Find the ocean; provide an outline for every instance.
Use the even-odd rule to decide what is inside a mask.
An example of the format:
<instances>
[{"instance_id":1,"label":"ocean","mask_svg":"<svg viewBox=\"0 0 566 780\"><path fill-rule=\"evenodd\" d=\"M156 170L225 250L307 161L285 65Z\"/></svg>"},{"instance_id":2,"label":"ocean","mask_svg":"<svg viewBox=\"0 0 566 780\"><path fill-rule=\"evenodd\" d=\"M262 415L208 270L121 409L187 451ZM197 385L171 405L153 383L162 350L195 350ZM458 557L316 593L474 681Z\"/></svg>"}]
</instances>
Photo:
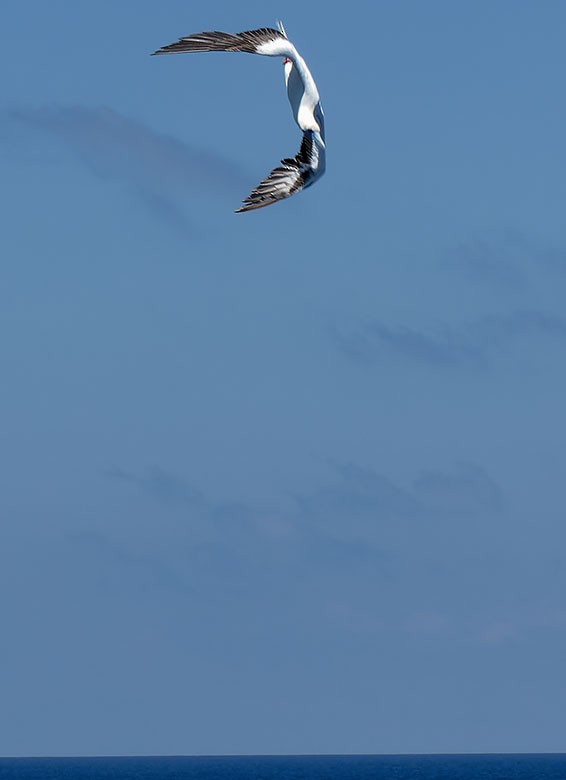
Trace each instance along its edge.
<instances>
[{"instance_id":1,"label":"ocean","mask_svg":"<svg viewBox=\"0 0 566 780\"><path fill-rule=\"evenodd\" d=\"M218 757L135 757L111 758L0 758L0 780L566 780L566 754L475 754L471 755L420 755L378 756L374 755Z\"/></svg>"}]
</instances>

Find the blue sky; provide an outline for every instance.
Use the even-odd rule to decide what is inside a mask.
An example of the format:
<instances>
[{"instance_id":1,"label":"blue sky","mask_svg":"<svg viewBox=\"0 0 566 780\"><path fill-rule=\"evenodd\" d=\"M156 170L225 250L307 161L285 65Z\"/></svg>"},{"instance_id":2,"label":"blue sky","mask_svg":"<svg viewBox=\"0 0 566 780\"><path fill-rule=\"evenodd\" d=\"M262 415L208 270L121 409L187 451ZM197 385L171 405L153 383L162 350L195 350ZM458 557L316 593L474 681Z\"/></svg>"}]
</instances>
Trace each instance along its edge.
<instances>
[{"instance_id":1,"label":"blue sky","mask_svg":"<svg viewBox=\"0 0 566 780\"><path fill-rule=\"evenodd\" d=\"M0 158L3 169L0 306L1 405L0 448L0 755L203 753L562 751L566 642L565 509L566 285L565 4L555 1L353 3L324 10L296 2L211 2L195 8L184 1L10 2L4 8L1 40ZM232 209L281 158L297 153L300 140L285 97L281 62L240 55L149 58L148 53L184 34L209 29L235 31L273 24L280 16L314 72L326 108L328 174L309 191L263 211L235 216Z\"/></svg>"}]
</instances>

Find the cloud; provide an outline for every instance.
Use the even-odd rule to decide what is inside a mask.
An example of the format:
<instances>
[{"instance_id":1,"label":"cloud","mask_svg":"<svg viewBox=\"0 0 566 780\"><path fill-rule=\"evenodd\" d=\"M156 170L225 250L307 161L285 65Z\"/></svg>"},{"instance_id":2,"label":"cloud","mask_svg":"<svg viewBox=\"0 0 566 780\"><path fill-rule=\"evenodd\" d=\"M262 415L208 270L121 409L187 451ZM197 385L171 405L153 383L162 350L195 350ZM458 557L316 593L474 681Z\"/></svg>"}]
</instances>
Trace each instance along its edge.
<instances>
[{"instance_id":1,"label":"cloud","mask_svg":"<svg viewBox=\"0 0 566 780\"><path fill-rule=\"evenodd\" d=\"M497 483L481 466L471 463L458 464L450 470L428 469L420 472L409 488L396 484L386 476L375 471L350 462L333 464L337 479L334 483L297 500L303 516L319 516L330 526L329 520L333 516L345 524L345 528L351 531L356 517L361 516L371 517L373 522L406 519L430 522L439 514L474 514L500 511L503 507L503 494Z\"/></svg>"},{"instance_id":2,"label":"cloud","mask_svg":"<svg viewBox=\"0 0 566 780\"><path fill-rule=\"evenodd\" d=\"M135 551L132 547L119 542L109 536L98 531L73 530L66 533L68 543L85 552L88 559L95 562L98 568L101 560L120 571L122 576L125 569L131 573L133 579L169 590L185 593L191 593L192 589L184 573L168 563L158 554Z\"/></svg>"},{"instance_id":3,"label":"cloud","mask_svg":"<svg viewBox=\"0 0 566 780\"><path fill-rule=\"evenodd\" d=\"M517 231L507 230L505 231L492 231L471 237L454 246L447 252L447 256L441 263L442 271L450 269L462 272L468 282L491 285L497 289L516 291L524 289L527 284L527 275L532 262L532 247L523 234Z\"/></svg>"},{"instance_id":4,"label":"cloud","mask_svg":"<svg viewBox=\"0 0 566 780\"><path fill-rule=\"evenodd\" d=\"M348 464L338 464L334 469L344 476L339 485L295 500L284 509L278 504L265 508L253 502L216 501L195 488L186 480L160 467L153 467L140 474L114 468L104 472L104 476L116 485L131 486L141 498L128 512L128 516L139 516L135 523L115 527L117 545L123 548L131 545L140 564L148 551L152 560L160 548L165 560L174 561L180 577L203 589L211 596L222 592L235 597L245 591L253 599L267 598L266 594L300 588L303 581L324 582L327 589L341 587L341 577L385 576L387 561L376 545L367 545L366 540L373 534L356 531L355 522L377 526L374 513L382 510L405 511L403 491L383 477ZM162 536L164 518L168 518L167 541L157 540L156 535ZM127 541L133 529L136 537Z\"/></svg>"},{"instance_id":5,"label":"cloud","mask_svg":"<svg viewBox=\"0 0 566 780\"><path fill-rule=\"evenodd\" d=\"M159 466L154 466L139 474L118 468L106 469L102 475L117 484L129 485L135 488L138 494L151 499L153 508L144 500L142 511L145 531L150 538L152 525L151 518L164 517L163 511L167 511L167 517L174 518L179 542L187 554L194 555L201 561L204 557L211 562L214 557L225 560L226 554L243 561L261 550L264 557L281 557L297 539L297 528L292 518L286 517L276 508L265 508L241 501L216 501L191 484L189 480ZM159 508L159 514L154 513L156 504Z\"/></svg>"},{"instance_id":6,"label":"cloud","mask_svg":"<svg viewBox=\"0 0 566 780\"><path fill-rule=\"evenodd\" d=\"M88 170L101 179L121 181L129 186L158 218L181 224L185 222L184 204L188 194L223 193L245 188L247 183L241 172L235 165L219 156L193 147L179 139L152 129L140 121L126 117L111 109L74 106L51 106L39 108L20 107L4 112L5 117L13 123L57 140L72 152Z\"/></svg>"},{"instance_id":7,"label":"cloud","mask_svg":"<svg viewBox=\"0 0 566 780\"><path fill-rule=\"evenodd\" d=\"M348 333L334 332L334 340L341 352L353 361L368 364L388 355L397 355L405 358L438 366L452 365L464 362L476 362L481 359L478 351L458 338L458 334L448 327L444 327L436 333L428 334L407 326L390 326L377 320L366 323L357 329Z\"/></svg>"},{"instance_id":8,"label":"cloud","mask_svg":"<svg viewBox=\"0 0 566 780\"><path fill-rule=\"evenodd\" d=\"M133 517L139 512L139 521L119 523L111 532L106 525L103 541L75 534L72 541L83 546L92 567L99 555L102 565L127 565L133 582L144 588L148 580L181 594L187 614L214 613L221 623L227 619L269 625L302 620L360 634L399 633L430 638L465 635L471 642L484 625L502 618L492 595L498 591L504 570L517 577L517 566L501 560L499 551L486 551L485 538L498 539L506 518L495 521L504 508L503 492L492 475L477 463L458 463L442 468L425 468L404 482L356 462L336 461L330 463L326 483L296 496L285 508L277 500L267 509L253 502L216 501L179 475L157 466L140 473L113 469L105 474L117 488L135 489L118 500L120 516ZM176 520L163 529L164 513Z\"/></svg>"},{"instance_id":9,"label":"cloud","mask_svg":"<svg viewBox=\"0 0 566 780\"><path fill-rule=\"evenodd\" d=\"M516 229L488 231L463 241L449 249L440 266L443 273L448 270L462 272L466 281L491 287L498 291L525 292L536 276L540 279L541 271L557 272L566 272L566 250L556 246L549 242Z\"/></svg>"},{"instance_id":10,"label":"cloud","mask_svg":"<svg viewBox=\"0 0 566 780\"><path fill-rule=\"evenodd\" d=\"M278 511L271 509L264 509L245 502L215 502L191 484L189 480L159 466L155 465L139 474L119 468L111 468L103 471L103 475L113 481L131 485L158 504L175 512L178 516L185 512L206 522L213 533L211 537L238 542L243 538L259 534L272 539L279 543L288 540L296 535L296 527Z\"/></svg>"},{"instance_id":11,"label":"cloud","mask_svg":"<svg viewBox=\"0 0 566 780\"><path fill-rule=\"evenodd\" d=\"M346 333L334 329L332 334L335 344L342 353L353 361L365 364L373 363L387 356L394 356L440 368L458 366L485 367L496 354L520 341L547 336L562 338L566 337L566 318L533 310L521 310L506 314L489 315L470 322L457 325L442 324L424 331L406 326L390 326L378 320L367 322L357 329Z\"/></svg>"},{"instance_id":12,"label":"cloud","mask_svg":"<svg viewBox=\"0 0 566 780\"><path fill-rule=\"evenodd\" d=\"M176 475L157 466L154 466L141 475L136 474L117 468L106 469L103 474L112 479L135 485L143 492L158 501L170 505L182 505L194 508L201 508L206 505L203 494L191 486L188 481Z\"/></svg>"},{"instance_id":13,"label":"cloud","mask_svg":"<svg viewBox=\"0 0 566 780\"><path fill-rule=\"evenodd\" d=\"M413 486L413 494L431 511L452 512L477 514L484 511L493 512L500 512L503 507L503 497L501 489L491 476L480 466L468 463L457 465L452 472L436 470L424 470L415 480Z\"/></svg>"},{"instance_id":14,"label":"cloud","mask_svg":"<svg viewBox=\"0 0 566 780\"><path fill-rule=\"evenodd\" d=\"M271 548L277 555L298 545L304 549L324 548L324 555L336 556L336 543L346 545L347 556L360 556L359 542L380 538L386 523L395 528L409 528L412 524L434 523L435 518L477 515L501 511L504 505L503 494L498 484L485 469L475 463L461 463L445 470L432 468L421 470L407 488L374 470L352 462L330 462L332 478L328 483L310 492L294 496L292 504L285 510L277 506L264 508L249 502L215 502L183 478L156 466L139 475L116 468L105 471L104 475L114 481L130 484L161 506L175 511L177 517L198 518L210 529L209 542L228 543L234 550L261 545L265 553Z\"/></svg>"},{"instance_id":15,"label":"cloud","mask_svg":"<svg viewBox=\"0 0 566 780\"><path fill-rule=\"evenodd\" d=\"M405 516L414 514L419 508L419 502L408 492L395 484L385 476L351 462L332 464L338 479L334 484L308 495L296 499L304 516L322 515L328 519L332 514L350 518L354 515L364 515L369 512L376 516Z\"/></svg>"}]
</instances>

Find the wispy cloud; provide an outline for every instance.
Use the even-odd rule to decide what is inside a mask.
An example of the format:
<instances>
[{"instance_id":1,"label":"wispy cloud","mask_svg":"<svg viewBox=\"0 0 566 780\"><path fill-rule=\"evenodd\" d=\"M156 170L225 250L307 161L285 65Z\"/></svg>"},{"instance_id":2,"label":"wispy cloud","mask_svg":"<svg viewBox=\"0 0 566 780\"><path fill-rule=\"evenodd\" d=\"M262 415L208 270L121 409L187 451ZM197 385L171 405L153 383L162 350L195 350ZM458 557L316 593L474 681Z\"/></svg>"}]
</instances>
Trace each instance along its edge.
<instances>
[{"instance_id":1,"label":"wispy cloud","mask_svg":"<svg viewBox=\"0 0 566 780\"><path fill-rule=\"evenodd\" d=\"M111 479L134 485L144 493L156 500L168 504L178 504L194 508L202 508L206 503L203 494L198 490L192 487L187 480L157 466L155 466L140 475L117 468L107 469L103 474Z\"/></svg>"},{"instance_id":2,"label":"wispy cloud","mask_svg":"<svg viewBox=\"0 0 566 780\"><path fill-rule=\"evenodd\" d=\"M312 491L294 496L293 502L285 511L276 506L266 509L249 502L216 502L183 478L159 467L154 467L139 475L116 468L105 471L104 476L118 482L131 485L163 507L190 517L197 515L208 524L212 534L211 539L228 540L234 548L250 542L279 546L288 544L308 547L314 539L318 543L325 539L333 544L336 540L355 545L360 538L375 538L381 523L434 522L435 517L458 516L499 512L504 504L502 492L496 481L484 468L474 463L461 463L445 469L423 469L406 487L373 469L351 462L330 462L331 478L328 483Z\"/></svg>"},{"instance_id":3,"label":"wispy cloud","mask_svg":"<svg viewBox=\"0 0 566 780\"><path fill-rule=\"evenodd\" d=\"M98 556L110 566L126 564L142 587L148 578L182 595L188 609L207 609L220 604L230 614L238 614L244 602L248 614L296 620L296 608L303 619L327 621L358 633L404 633L435 637L465 632L470 639L477 633L475 610L480 603L484 622L496 618L487 596L492 582L484 577L480 591L476 587L478 554L492 573L498 565L497 557L486 561L483 538L479 526L493 530L495 517L504 507L503 493L493 476L478 464L468 463L423 470L405 484L377 470L352 462L330 462L327 483L298 495L284 510L278 502L267 510L255 503L218 501L193 486L190 480L158 466L139 473L114 469L106 473L117 488L133 489L128 516L139 511L141 522L104 531L104 538L76 533L70 541L83 546L92 566ZM461 613L471 587L477 600ZM164 516L175 519L163 535ZM450 591L443 585L447 576L454 577Z\"/></svg>"},{"instance_id":4,"label":"wispy cloud","mask_svg":"<svg viewBox=\"0 0 566 780\"><path fill-rule=\"evenodd\" d=\"M507 230L505 231L491 231L470 237L449 249L441 263L442 272L449 270L461 272L468 282L492 286L499 290L519 291L525 288L528 282L528 274L532 261L532 247L524 235L517 231Z\"/></svg>"},{"instance_id":5,"label":"wispy cloud","mask_svg":"<svg viewBox=\"0 0 566 780\"><path fill-rule=\"evenodd\" d=\"M389 520L414 520L430 522L437 516L449 514L455 516L500 511L503 507L503 496L500 487L484 468L474 463L461 463L449 469L428 469L420 472L409 487L405 487L372 469L351 462L333 465L336 477L333 483L297 500L303 516L319 516L330 530L332 521L342 523L347 533L352 530L357 517L364 516L372 521L370 525Z\"/></svg>"},{"instance_id":6,"label":"wispy cloud","mask_svg":"<svg viewBox=\"0 0 566 780\"><path fill-rule=\"evenodd\" d=\"M219 156L203 151L167 134L156 131L140 121L126 117L111 109L76 106L50 106L41 108L19 107L3 112L7 121L46 135L62 143L95 175L103 179L122 181L128 185L146 204L157 217L178 222L185 222L184 203L188 194L195 195L204 192L224 192L238 189L245 190L247 182L237 166Z\"/></svg>"},{"instance_id":7,"label":"wispy cloud","mask_svg":"<svg viewBox=\"0 0 566 780\"><path fill-rule=\"evenodd\" d=\"M474 321L457 325L444 324L420 330L406 326L391 326L379 320L370 321L349 332L334 330L332 334L335 344L344 355L357 362L371 363L392 355L438 367L449 367L463 365L479 367L487 365L490 359L500 351L524 339L546 336L564 338L566 334L566 317L533 310L522 310L510 313L485 316Z\"/></svg>"},{"instance_id":8,"label":"wispy cloud","mask_svg":"<svg viewBox=\"0 0 566 780\"><path fill-rule=\"evenodd\" d=\"M486 470L475 464L466 463L457 465L452 471L432 470L424 470L413 483L413 494L431 511L454 511L460 513L499 512L503 507L503 495L499 486Z\"/></svg>"},{"instance_id":9,"label":"wispy cloud","mask_svg":"<svg viewBox=\"0 0 566 780\"><path fill-rule=\"evenodd\" d=\"M185 576L164 560L157 554L149 552L145 553L137 552L100 532L74 531L69 531L66 535L68 542L76 547L89 552L91 558L98 560L104 560L110 564L114 564L122 570L130 571L137 578L141 577L143 581L162 588L186 593L192 591Z\"/></svg>"},{"instance_id":10,"label":"wispy cloud","mask_svg":"<svg viewBox=\"0 0 566 780\"><path fill-rule=\"evenodd\" d=\"M439 265L443 273L450 270L462 273L468 282L491 287L500 292L521 293L527 291L535 276L540 279L541 271L550 272L566 272L566 249L517 229L489 230L472 236L449 248Z\"/></svg>"},{"instance_id":11,"label":"wispy cloud","mask_svg":"<svg viewBox=\"0 0 566 780\"><path fill-rule=\"evenodd\" d=\"M351 462L334 464L333 467L337 478L334 483L311 494L296 498L303 516L322 515L327 518L334 517L351 519L355 515L364 515L369 513L376 517L409 516L420 510L420 502L410 492L392 482L389 478L372 470Z\"/></svg>"}]
</instances>

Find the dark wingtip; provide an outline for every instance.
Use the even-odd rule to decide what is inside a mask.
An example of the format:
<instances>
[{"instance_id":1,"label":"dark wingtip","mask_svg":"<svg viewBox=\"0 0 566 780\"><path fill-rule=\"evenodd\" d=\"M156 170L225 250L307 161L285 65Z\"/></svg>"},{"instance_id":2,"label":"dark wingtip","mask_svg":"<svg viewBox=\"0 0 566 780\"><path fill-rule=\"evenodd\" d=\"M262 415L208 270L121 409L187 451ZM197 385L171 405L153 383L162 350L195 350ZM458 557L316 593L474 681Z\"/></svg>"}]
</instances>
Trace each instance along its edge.
<instances>
[{"instance_id":1,"label":"dark wingtip","mask_svg":"<svg viewBox=\"0 0 566 780\"><path fill-rule=\"evenodd\" d=\"M247 212L253 210L258 207L252 202L248 199L243 201L241 206L235 209L234 213L242 213Z\"/></svg>"}]
</instances>

